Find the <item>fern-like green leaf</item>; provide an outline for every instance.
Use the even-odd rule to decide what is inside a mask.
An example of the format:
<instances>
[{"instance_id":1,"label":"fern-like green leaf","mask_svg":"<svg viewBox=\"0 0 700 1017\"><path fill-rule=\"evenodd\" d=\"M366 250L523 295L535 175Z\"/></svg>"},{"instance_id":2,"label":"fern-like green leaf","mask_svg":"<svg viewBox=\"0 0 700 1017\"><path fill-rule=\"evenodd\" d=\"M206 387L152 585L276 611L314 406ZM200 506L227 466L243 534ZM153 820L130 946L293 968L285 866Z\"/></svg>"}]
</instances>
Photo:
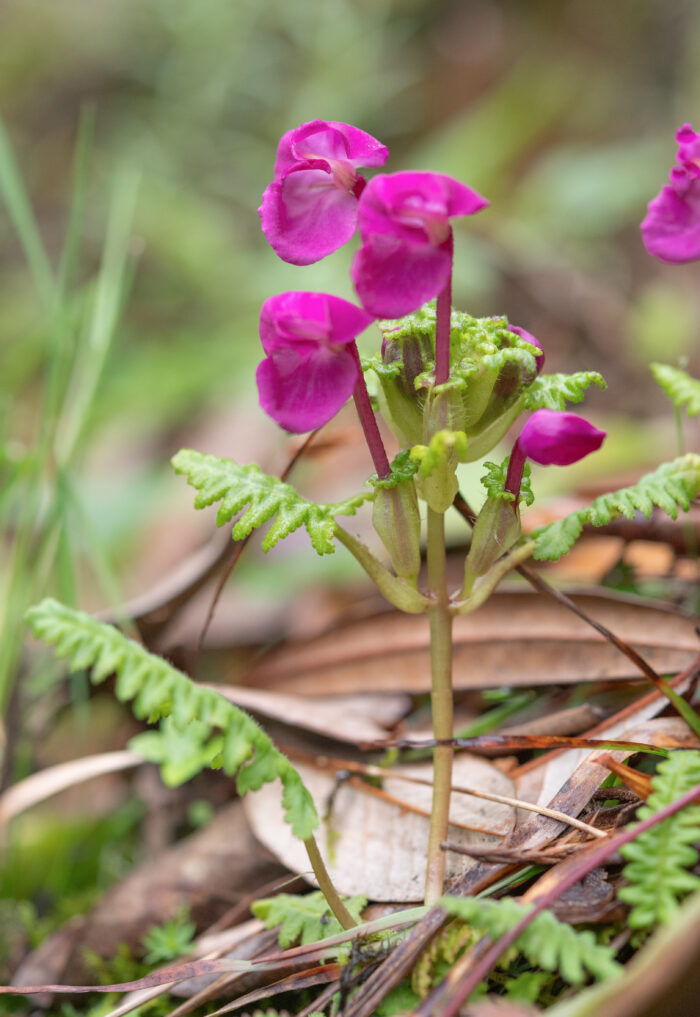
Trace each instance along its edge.
<instances>
[{"instance_id":1,"label":"fern-like green leaf","mask_svg":"<svg viewBox=\"0 0 700 1017\"><path fill-rule=\"evenodd\" d=\"M615 961L613 949L597 942L591 931L577 931L570 926L557 920L551 912L543 911L534 918L513 944L513 950L523 954L530 964L549 972L556 972L571 985L581 985L589 975L598 980L602 980L620 972L621 966ZM524 916L532 906L521 904L512 898L506 897L498 901L484 898L463 898L443 897L439 903L449 913L463 920L473 929L495 940L513 928Z\"/></svg>"},{"instance_id":2,"label":"fern-like green leaf","mask_svg":"<svg viewBox=\"0 0 700 1017\"><path fill-rule=\"evenodd\" d=\"M262 543L263 550L268 551L280 540L304 525L314 548L319 555L334 553L334 517L338 515L354 515L359 506L374 497L371 491L359 494L337 504L316 504L302 497L288 484L275 477L264 474L257 465L240 466L232 460L184 449L177 453L171 461L176 472L187 476L189 484L198 491L194 502L195 508L204 508L221 501L217 516L217 525L222 526L243 510L243 514L234 525L232 535L234 539L243 539L256 529L275 517Z\"/></svg>"},{"instance_id":3,"label":"fern-like green leaf","mask_svg":"<svg viewBox=\"0 0 700 1017\"><path fill-rule=\"evenodd\" d=\"M691 805L641 834L621 849L621 854L628 860L623 873L629 885L619 890L619 897L631 906L629 925L633 928L650 928L660 923L668 923L677 913L679 900L691 892L700 888L700 878L689 870L697 864L698 853L694 846L700 839L700 805ZM638 820L647 819L700 783L700 752L679 750L660 763L656 774L652 779L652 791L645 806L638 810Z\"/></svg>"},{"instance_id":4,"label":"fern-like green leaf","mask_svg":"<svg viewBox=\"0 0 700 1017\"><path fill-rule=\"evenodd\" d=\"M557 373L548 375L542 375L536 378L524 393L525 409L532 410L543 408L558 411L565 410L567 403L580 403L584 398L586 389L594 384L603 391L606 387L605 379L596 371L586 371L572 374Z\"/></svg>"},{"instance_id":5,"label":"fern-like green leaf","mask_svg":"<svg viewBox=\"0 0 700 1017\"><path fill-rule=\"evenodd\" d=\"M488 461L483 464L487 471L485 475L481 477L481 482L487 491L489 497L506 502L512 502L515 498L514 494L505 490L505 485L510 458L508 455L502 463L498 464ZM529 507L534 501L534 495L531 485L531 471L530 464L526 461L524 465L520 489L520 501L524 501Z\"/></svg>"},{"instance_id":6,"label":"fern-like green leaf","mask_svg":"<svg viewBox=\"0 0 700 1017\"><path fill-rule=\"evenodd\" d=\"M298 941L303 945L331 937L342 932L341 926L331 913L325 898L319 890L303 895L280 894L273 897L256 900L251 906L252 913L264 922L267 930L279 926L279 943L282 948L286 948ZM361 921L360 915L367 903L367 897L359 895L344 901L346 908L357 922Z\"/></svg>"},{"instance_id":7,"label":"fern-like green leaf","mask_svg":"<svg viewBox=\"0 0 700 1017\"><path fill-rule=\"evenodd\" d=\"M654 471L642 477L637 484L597 498L592 504L534 532L533 536L536 542L534 557L539 560L556 560L568 551L579 537L584 525L602 526L621 516L631 520L637 510L649 519L655 505L659 507L673 519L677 518L679 509L688 510L700 487L700 455L690 453L671 462L662 464Z\"/></svg>"},{"instance_id":8,"label":"fern-like green leaf","mask_svg":"<svg viewBox=\"0 0 700 1017\"><path fill-rule=\"evenodd\" d=\"M285 817L297 837L306 840L319 822L311 796L296 770L251 717L212 690L202 688L161 658L150 653L115 628L88 615L47 599L31 609L26 616L37 638L54 645L56 655L67 660L72 669L92 668L92 681L98 683L114 672L117 676L116 693L120 701L133 700L132 709L140 719L167 718L160 732L148 732L133 742L147 758L162 764L165 779L173 783L186 779L219 757L226 772L237 777L237 788L241 795L277 778L282 782Z\"/></svg>"},{"instance_id":9,"label":"fern-like green leaf","mask_svg":"<svg viewBox=\"0 0 700 1017\"><path fill-rule=\"evenodd\" d=\"M661 364L653 363L651 369L655 379L660 386L676 407L680 409L684 407L689 417L700 415L700 381L693 378L686 372L679 368Z\"/></svg>"}]
</instances>

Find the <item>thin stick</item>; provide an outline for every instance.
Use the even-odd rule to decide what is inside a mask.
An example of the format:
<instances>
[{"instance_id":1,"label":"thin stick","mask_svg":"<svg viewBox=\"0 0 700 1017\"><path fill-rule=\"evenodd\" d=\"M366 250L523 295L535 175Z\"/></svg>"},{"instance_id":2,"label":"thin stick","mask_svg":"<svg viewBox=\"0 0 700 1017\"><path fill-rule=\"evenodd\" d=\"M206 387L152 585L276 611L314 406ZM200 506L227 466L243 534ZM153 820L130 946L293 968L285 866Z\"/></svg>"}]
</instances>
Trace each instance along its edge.
<instances>
[{"instance_id":1,"label":"thin stick","mask_svg":"<svg viewBox=\"0 0 700 1017\"><path fill-rule=\"evenodd\" d=\"M593 826L557 810L537 805L511 797L459 785L453 783L451 787L452 792L468 795L481 799L534 812L549 817L576 828L594 837L602 839L608 837L606 833ZM403 781L409 783L433 787L433 782L427 779L370 764L365 764L339 759L331 759L324 757L317 757L315 761L317 765L337 770L345 770L374 777Z\"/></svg>"}]
</instances>

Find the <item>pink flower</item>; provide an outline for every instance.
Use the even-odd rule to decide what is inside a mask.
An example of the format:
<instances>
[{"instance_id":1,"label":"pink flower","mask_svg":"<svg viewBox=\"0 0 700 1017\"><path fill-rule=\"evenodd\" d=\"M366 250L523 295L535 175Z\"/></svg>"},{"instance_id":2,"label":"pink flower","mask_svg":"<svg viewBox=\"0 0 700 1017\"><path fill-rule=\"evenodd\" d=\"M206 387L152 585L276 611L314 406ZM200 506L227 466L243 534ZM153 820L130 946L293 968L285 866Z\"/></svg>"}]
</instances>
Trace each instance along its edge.
<instances>
[{"instance_id":1,"label":"pink flower","mask_svg":"<svg viewBox=\"0 0 700 1017\"><path fill-rule=\"evenodd\" d=\"M504 489L514 495L513 508L516 512L526 457L541 465L569 465L583 458L601 446L606 434L578 415L570 413L539 409L532 414L525 424L513 448L510 458Z\"/></svg>"},{"instance_id":2,"label":"pink flower","mask_svg":"<svg viewBox=\"0 0 700 1017\"><path fill-rule=\"evenodd\" d=\"M647 250L653 256L670 263L683 263L700 259L700 134L695 133L690 124L686 124L675 133L678 142L677 163L670 171L670 181L648 205L648 213L641 225L642 237Z\"/></svg>"},{"instance_id":3,"label":"pink flower","mask_svg":"<svg viewBox=\"0 0 700 1017\"><path fill-rule=\"evenodd\" d=\"M354 260L351 272L362 305L376 317L395 318L412 312L439 293L450 278L452 260L450 219L475 213L487 205L487 201L465 185L448 176L434 173L406 171L375 177L363 191L359 205L359 230L363 243Z\"/></svg>"},{"instance_id":4,"label":"pink flower","mask_svg":"<svg viewBox=\"0 0 700 1017\"><path fill-rule=\"evenodd\" d=\"M607 433L596 428L585 419L573 413L539 409L530 416L523 428L516 442L526 457L542 465L569 465L583 458L600 447Z\"/></svg>"},{"instance_id":5,"label":"pink flower","mask_svg":"<svg viewBox=\"0 0 700 1017\"><path fill-rule=\"evenodd\" d=\"M262 306L259 330L263 348L267 356L258 366L256 377L261 407L285 429L294 433L304 433L323 425L338 411L352 394L361 372L354 342L355 337L374 320L357 306L343 299L323 293L305 292L288 292L267 299Z\"/></svg>"},{"instance_id":6,"label":"pink flower","mask_svg":"<svg viewBox=\"0 0 700 1017\"><path fill-rule=\"evenodd\" d=\"M314 120L284 134L279 143L273 180L265 190L259 211L265 236L280 258L295 265L305 265L318 261L344 244L352 237L356 227L358 199L366 180L356 172L359 166L373 167L383 165L388 157L388 148L365 132L345 123Z\"/></svg>"}]
</instances>

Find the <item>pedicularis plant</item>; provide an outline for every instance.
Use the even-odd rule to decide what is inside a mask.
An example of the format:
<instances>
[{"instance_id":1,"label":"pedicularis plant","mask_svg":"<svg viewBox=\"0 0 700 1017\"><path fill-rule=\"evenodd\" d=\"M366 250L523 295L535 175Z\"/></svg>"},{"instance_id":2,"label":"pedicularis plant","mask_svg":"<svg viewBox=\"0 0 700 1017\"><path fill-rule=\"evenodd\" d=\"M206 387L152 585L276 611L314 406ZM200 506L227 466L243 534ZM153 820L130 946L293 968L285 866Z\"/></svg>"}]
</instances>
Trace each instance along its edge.
<instances>
[{"instance_id":1,"label":"pedicularis plant","mask_svg":"<svg viewBox=\"0 0 700 1017\"><path fill-rule=\"evenodd\" d=\"M452 618L478 609L506 573L527 558L556 559L571 548L586 523L596 525L659 506L673 516L690 505L700 485L700 456L687 454L642 478L637 485L613 493L524 539L519 505L532 502L528 461L565 467L598 450L606 434L565 407L581 401L587 386L606 387L599 373L542 374L545 357L540 341L502 316L479 318L452 309L453 220L481 212L489 203L464 183L431 171L378 174L368 182L358 169L383 167L390 153L378 140L348 124L316 120L286 133L279 143L273 179L265 191L260 211L263 232L279 257L295 265L313 264L348 242L359 229L360 243L351 272L361 307L328 293L294 291L268 297L260 313L260 336L265 356L256 372L261 407L288 432L303 433L323 426L353 397L375 469L363 491L334 506L312 504L284 482L250 466L183 449L172 462L197 490L196 507L220 502L219 525L240 514L232 530L235 539L272 520L263 542L265 551L303 524L318 554L333 553L336 539L356 558L388 601L401 611L429 616L431 642L432 711L435 739L448 742L453 735ZM220 765L236 776L241 794L280 777L287 821L305 843L317 878L340 922L347 927L355 923L330 883L312 833L319 819L298 774L249 717L103 625L50 601L29 612L33 628L76 666L92 666L95 681L117 670L117 695L134 699L140 717L165 716L158 742L154 732L141 736L141 750L183 779L205 765ZM668 185L651 204L642 232L650 252L674 262L700 257L700 139L688 125L679 131L679 162ZM523 414L527 414L509 458L485 464L485 501L474 525L462 584L453 591L447 585L444 516L458 492L457 467L491 452ZM442 894L453 750L444 743L434 750L434 792L427 853L425 900L432 903ZM382 560L337 522L337 516L352 514L365 502L371 502L373 525L386 553ZM378 407L401 449L389 463L365 381L367 372L375 374ZM685 401L700 411L697 383L678 370L668 382L678 406ZM355 338L375 322L379 332L377 353L362 362ZM422 517L426 519L426 583L420 584Z\"/></svg>"}]
</instances>

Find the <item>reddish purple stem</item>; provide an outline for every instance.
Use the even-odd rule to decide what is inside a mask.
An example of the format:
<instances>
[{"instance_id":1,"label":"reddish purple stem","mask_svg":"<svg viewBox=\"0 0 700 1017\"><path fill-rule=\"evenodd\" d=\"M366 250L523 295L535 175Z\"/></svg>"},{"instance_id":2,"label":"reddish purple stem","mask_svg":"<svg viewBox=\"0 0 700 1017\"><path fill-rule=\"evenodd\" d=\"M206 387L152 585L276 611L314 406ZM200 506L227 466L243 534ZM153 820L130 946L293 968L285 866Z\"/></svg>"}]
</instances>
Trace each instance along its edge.
<instances>
[{"instance_id":1,"label":"reddish purple stem","mask_svg":"<svg viewBox=\"0 0 700 1017\"><path fill-rule=\"evenodd\" d=\"M450 363L450 340L452 288L453 234L451 227L444 245L450 256L450 269L447 281L437 298L436 319L436 348L435 371L435 384L439 385L447 381L449 377Z\"/></svg>"},{"instance_id":2,"label":"reddish purple stem","mask_svg":"<svg viewBox=\"0 0 700 1017\"><path fill-rule=\"evenodd\" d=\"M363 372L360 363L359 353L355 342L351 343L350 348L359 370L359 376L354 388L353 395L358 414L375 468L377 474L380 479L386 479L391 473L388 459L372 407Z\"/></svg>"}]
</instances>

